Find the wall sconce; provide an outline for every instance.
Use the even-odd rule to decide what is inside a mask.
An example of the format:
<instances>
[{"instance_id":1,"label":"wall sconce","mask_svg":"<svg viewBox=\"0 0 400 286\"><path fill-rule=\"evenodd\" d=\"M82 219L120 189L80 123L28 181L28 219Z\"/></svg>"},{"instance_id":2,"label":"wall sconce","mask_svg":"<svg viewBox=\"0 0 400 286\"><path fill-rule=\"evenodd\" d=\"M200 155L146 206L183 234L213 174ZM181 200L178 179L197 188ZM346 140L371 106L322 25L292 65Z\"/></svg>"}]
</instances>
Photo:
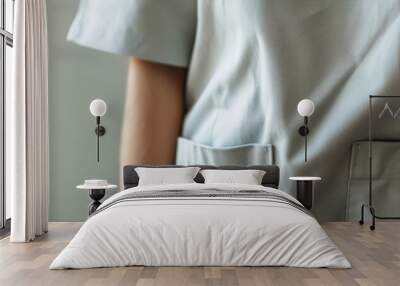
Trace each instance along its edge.
<instances>
[{"instance_id":1,"label":"wall sconce","mask_svg":"<svg viewBox=\"0 0 400 286\"><path fill-rule=\"evenodd\" d=\"M104 135L106 131L105 127L101 125L100 124L100 117L104 116L106 113L107 109L107 105L104 100L100 99L94 99L90 104L89 109L92 115L96 117L96 124L95 133L97 136L97 162L99 162L99 137Z\"/></svg>"},{"instance_id":2,"label":"wall sconce","mask_svg":"<svg viewBox=\"0 0 400 286\"><path fill-rule=\"evenodd\" d=\"M307 136L309 133L308 122L308 118L314 113L315 107L313 101L309 99L303 99L298 103L297 110L300 115L300 116L304 117L304 125L299 128L299 134L304 137L305 143L305 162L307 162Z\"/></svg>"}]
</instances>

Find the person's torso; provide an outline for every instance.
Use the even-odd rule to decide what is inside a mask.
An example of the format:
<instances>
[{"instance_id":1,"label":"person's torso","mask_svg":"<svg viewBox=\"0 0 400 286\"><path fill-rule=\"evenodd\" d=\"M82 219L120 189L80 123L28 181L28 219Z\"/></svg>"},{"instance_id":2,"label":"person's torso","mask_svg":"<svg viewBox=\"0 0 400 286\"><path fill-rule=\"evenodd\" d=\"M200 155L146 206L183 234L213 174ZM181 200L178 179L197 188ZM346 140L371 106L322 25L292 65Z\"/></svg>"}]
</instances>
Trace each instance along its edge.
<instances>
[{"instance_id":1,"label":"person's torso","mask_svg":"<svg viewBox=\"0 0 400 286\"><path fill-rule=\"evenodd\" d=\"M313 128L323 129L333 121L343 124L357 118L354 114L360 112L359 106L366 106L368 94L382 92L388 85L399 87L398 83L391 83L390 78L400 76L398 68L400 24L397 20L400 14L400 0L377 1L373 0L254 0L250 1L234 0L203 0L198 2L198 26L189 73L187 89L187 114L183 131L184 137L202 144L217 147L254 143L268 143L280 136L288 136L295 131L300 121L296 111L297 102L304 98L311 98L317 105L316 117L322 122ZM341 116L344 112L350 116ZM285 129L284 134L279 131Z\"/></svg>"},{"instance_id":2,"label":"person's torso","mask_svg":"<svg viewBox=\"0 0 400 286\"><path fill-rule=\"evenodd\" d=\"M281 167L281 188L293 192L295 188L286 178L296 175L322 176L323 180L319 185L320 192L314 210L321 219L339 219L345 216L347 185L349 173L350 150L353 142L368 138L368 98L370 94L400 95L400 0L394 0L228 0L200 0L198 4L197 32L192 55L187 86L186 105L187 111L182 134L178 142L177 163L186 164L200 163L221 165L276 164ZM304 98L311 98L317 107L310 119L310 132L308 140L308 162L304 163L304 138L297 133L304 120L297 112L297 103ZM358 210L360 201L356 200L352 207Z\"/></svg>"}]
</instances>

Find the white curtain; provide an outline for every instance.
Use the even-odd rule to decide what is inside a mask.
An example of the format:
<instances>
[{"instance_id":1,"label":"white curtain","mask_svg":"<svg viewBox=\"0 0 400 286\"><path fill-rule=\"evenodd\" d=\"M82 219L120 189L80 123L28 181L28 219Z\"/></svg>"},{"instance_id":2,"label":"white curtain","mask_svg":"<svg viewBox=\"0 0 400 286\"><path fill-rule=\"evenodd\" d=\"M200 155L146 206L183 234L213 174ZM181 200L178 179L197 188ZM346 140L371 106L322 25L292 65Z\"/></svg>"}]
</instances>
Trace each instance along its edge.
<instances>
[{"instance_id":1,"label":"white curtain","mask_svg":"<svg viewBox=\"0 0 400 286\"><path fill-rule=\"evenodd\" d=\"M8 107L6 113L6 164L7 168L6 175L7 187L11 188L11 233L10 242L26 242L30 241L46 232L48 228L48 65L46 4L45 0L19 0L15 2L14 51L13 91L10 97L6 99Z\"/></svg>"}]
</instances>

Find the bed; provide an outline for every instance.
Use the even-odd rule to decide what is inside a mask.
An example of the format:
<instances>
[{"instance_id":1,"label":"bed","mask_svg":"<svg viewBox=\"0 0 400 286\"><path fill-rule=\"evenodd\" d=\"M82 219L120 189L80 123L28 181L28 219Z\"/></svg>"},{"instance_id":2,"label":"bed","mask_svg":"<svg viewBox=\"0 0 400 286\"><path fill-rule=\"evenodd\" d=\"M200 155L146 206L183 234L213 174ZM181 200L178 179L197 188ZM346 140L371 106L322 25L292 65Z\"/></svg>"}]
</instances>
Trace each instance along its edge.
<instances>
[{"instance_id":1,"label":"bed","mask_svg":"<svg viewBox=\"0 0 400 286\"><path fill-rule=\"evenodd\" d=\"M204 183L204 179L200 173L194 178L195 183L142 186L138 186L139 177L136 171L137 166L125 166L124 171L124 182L125 190L116 194L104 201L97 211L89 217L72 240L50 265L50 269L108 267L140 265L149 266L273 266L351 268L350 264L343 254L330 239L310 212L303 207L299 202L285 192L278 190L279 182L279 168L275 166L256 166L246 167L224 166L217 169L230 170L265 170L261 185ZM198 166L203 170L218 168L214 166Z\"/></svg>"}]
</instances>

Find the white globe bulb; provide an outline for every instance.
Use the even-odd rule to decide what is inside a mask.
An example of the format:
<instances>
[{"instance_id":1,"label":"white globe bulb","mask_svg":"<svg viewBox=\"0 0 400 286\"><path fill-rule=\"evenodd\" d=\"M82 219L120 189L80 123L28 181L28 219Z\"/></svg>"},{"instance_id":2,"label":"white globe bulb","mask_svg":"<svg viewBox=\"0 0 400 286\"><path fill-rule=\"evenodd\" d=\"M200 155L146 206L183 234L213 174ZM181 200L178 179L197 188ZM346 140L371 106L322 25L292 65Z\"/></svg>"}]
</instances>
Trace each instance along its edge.
<instances>
[{"instance_id":1,"label":"white globe bulb","mask_svg":"<svg viewBox=\"0 0 400 286\"><path fill-rule=\"evenodd\" d=\"M95 99L90 103L90 107L89 108L92 115L97 117L98 116L104 116L107 110L107 105L104 100L100 99Z\"/></svg>"},{"instance_id":2,"label":"white globe bulb","mask_svg":"<svg viewBox=\"0 0 400 286\"><path fill-rule=\"evenodd\" d=\"M315 109L313 101L309 99L303 99L298 103L297 110L300 115L304 117L308 117L312 115L314 113L314 109Z\"/></svg>"}]
</instances>

